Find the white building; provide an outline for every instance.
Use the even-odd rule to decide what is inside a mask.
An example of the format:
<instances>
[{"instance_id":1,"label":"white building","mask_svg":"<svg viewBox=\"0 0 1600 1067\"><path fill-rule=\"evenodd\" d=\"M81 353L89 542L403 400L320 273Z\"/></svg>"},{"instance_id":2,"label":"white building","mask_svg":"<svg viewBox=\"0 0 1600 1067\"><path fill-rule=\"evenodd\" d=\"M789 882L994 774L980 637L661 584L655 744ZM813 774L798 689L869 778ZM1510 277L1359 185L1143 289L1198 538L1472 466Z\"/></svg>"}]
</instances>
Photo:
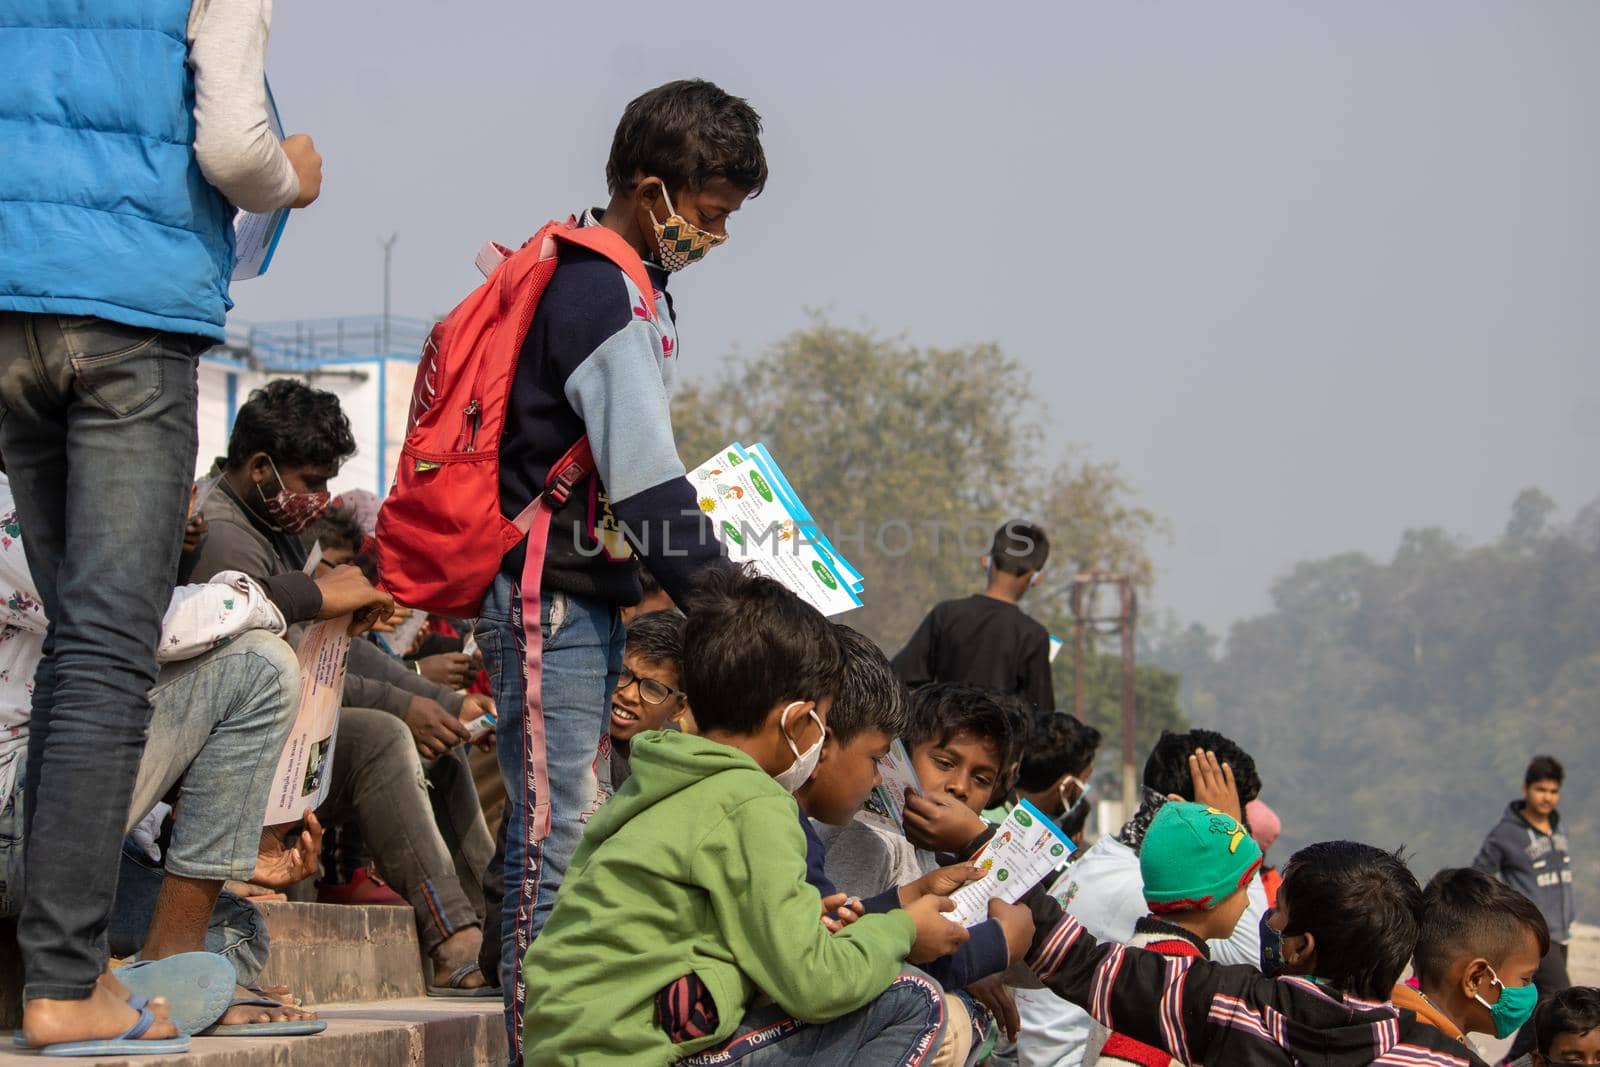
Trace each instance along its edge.
<instances>
[{"instance_id":1,"label":"white building","mask_svg":"<svg viewBox=\"0 0 1600 1067\"><path fill-rule=\"evenodd\" d=\"M381 315L346 318L230 326L228 342L201 356L199 368L199 447L197 455L197 477L203 476L226 450L236 412L254 390L274 378L295 377L337 395L351 424L358 450L331 485L334 492L362 487L383 496L391 484L405 434L415 368L430 321L405 317L390 317L387 332Z\"/></svg>"}]
</instances>

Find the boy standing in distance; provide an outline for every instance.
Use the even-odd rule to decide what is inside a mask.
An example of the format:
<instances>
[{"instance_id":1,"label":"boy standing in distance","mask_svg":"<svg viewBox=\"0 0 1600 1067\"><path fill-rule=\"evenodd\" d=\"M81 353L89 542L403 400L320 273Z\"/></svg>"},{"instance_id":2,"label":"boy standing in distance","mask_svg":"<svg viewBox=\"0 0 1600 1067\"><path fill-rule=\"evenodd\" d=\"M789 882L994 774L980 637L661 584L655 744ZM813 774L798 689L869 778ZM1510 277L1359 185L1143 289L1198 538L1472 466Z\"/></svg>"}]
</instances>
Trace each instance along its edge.
<instances>
[{"instance_id":1,"label":"boy standing in distance","mask_svg":"<svg viewBox=\"0 0 1600 1067\"><path fill-rule=\"evenodd\" d=\"M9 8L0 35L0 123L6 131L0 190L0 447L8 462L32 576L52 627L35 681L25 789L29 864L18 937L25 963L24 1029L34 1044L131 1037L165 1040L175 1033L164 1019L133 1035L141 1014L102 982L122 837L149 721L161 622L176 581L196 451L196 356L223 338L234 255L234 208L258 211L310 205L321 189L321 160L307 136L279 142L269 126L263 65L272 9L262 0L111 0L95 4L44 0Z\"/></svg>"},{"instance_id":2,"label":"boy standing in distance","mask_svg":"<svg viewBox=\"0 0 1600 1067\"><path fill-rule=\"evenodd\" d=\"M526 1064L628 1065L670 1062L758 1065L829 1063L892 1067L925 1062L945 1023L940 989L919 971L901 971L904 959L931 960L958 947L967 932L941 915L949 898L926 896L902 910L863 916L835 932L824 927L822 897L806 880L806 846L792 795L814 772L844 661L829 622L777 582L744 572L707 573L690 604L682 679L701 733L651 732L634 741L632 778L589 821L558 902L524 968L528 993L523 1053Z\"/></svg>"},{"instance_id":3,"label":"boy standing in distance","mask_svg":"<svg viewBox=\"0 0 1600 1067\"><path fill-rule=\"evenodd\" d=\"M1564 767L1551 755L1538 755L1529 763L1524 776L1523 797L1510 803L1497 826L1488 834L1472 864L1474 868L1496 877L1534 902L1545 917L1549 932L1549 948L1534 979L1542 999L1571 986L1567 970L1568 941L1575 914L1571 862L1568 843L1557 808L1564 778ZM1532 1028L1524 1028L1512 1046L1511 1057L1522 1056L1534 1048Z\"/></svg>"},{"instance_id":4,"label":"boy standing in distance","mask_svg":"<svg viewBox=\"0 0 1600 1067\"><path fill-rule=\"evenodd\" d=\"M893 658L894 671L911 689L930 682L953 682L980 686L1023 697L1037 712L1055 709L1050 667L1048 631L1019 608L1019 601L1038 580L1050 552L1047 537L1040 527L1012 519L995 532L991 554L983 559L988 577L984 593L940 603L926 616L905 647Z\"/></svg>"},{"instance_id":5,"label":"boy standing in distance","mask_svg":"<svg viewBox=\"0 0 1600 1067\"><path fill-rule=\"evenodd\" d=\"M768 180L759 117L748 103L703 80L664 84L629 103L616 130L606 168L609 204L584 211L581 225L612 229L642 258L654 291L641 294L611 260L583 249L565 248L528 329L510 391L500 452L501 506L509 520L543 492L550 468L587 435L596 470L552 517L541 582L538 722L525 721L525 662L519 582L526 552L521 544L509 554L482 607L475 637L488 667L498 712L497 746L508 795L501 967L511 1052L519 1053L522 958L547 918L598 791L595 764L626 642L619 610L642 599L636 547L669 598L684 606L694 574L725 559L719 541L697 504L676 449L668 408L668 389L678 357L673 305L666 293L669 274L697 261L727 239L728 218ZM631 540L599 532L621 529Z\"/></svg>"},{"instance_id":6,"label":"boy standing in distance","mask_svg":"<svg viewBox=\"0 0 1600 1067\"><path fill-rule=\"evenodd\" d=\"M1537 1002L1537 992L1531 981L1549 945L1547 926L1537 907L1525 897L1482 872L1467 868L1440 870L1424 890L1424 907L1414 964L1421 991L1404 984L1395 985L1393 1002L1451 1037L1466 1042L1466 1034L1483 1032L1504 1040L1530 1020Z\"/></svg>"}]
</instances>

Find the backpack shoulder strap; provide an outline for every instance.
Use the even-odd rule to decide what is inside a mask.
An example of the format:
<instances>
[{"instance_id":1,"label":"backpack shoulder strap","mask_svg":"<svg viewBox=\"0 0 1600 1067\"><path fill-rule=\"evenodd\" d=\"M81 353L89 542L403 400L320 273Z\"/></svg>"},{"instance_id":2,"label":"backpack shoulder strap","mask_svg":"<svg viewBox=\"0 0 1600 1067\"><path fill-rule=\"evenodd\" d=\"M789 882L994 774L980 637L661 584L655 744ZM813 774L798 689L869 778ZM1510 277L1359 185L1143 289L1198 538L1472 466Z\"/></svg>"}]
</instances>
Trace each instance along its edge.
<instances>
[{"instance_id":1,"label":"backpack shoulder strap","mask_svg":"<svg viewBox=\"0 0 1600 1067\"><path fill-rule=\"evenodd\" d=\"M582 247L606 257L622 270L642 296L651 320L657 319L657 311L652 296L654 289L640 256L618 233L604 226L594 225L556 228L550 232L557 240Z\"/></svg>"}]
</instances>

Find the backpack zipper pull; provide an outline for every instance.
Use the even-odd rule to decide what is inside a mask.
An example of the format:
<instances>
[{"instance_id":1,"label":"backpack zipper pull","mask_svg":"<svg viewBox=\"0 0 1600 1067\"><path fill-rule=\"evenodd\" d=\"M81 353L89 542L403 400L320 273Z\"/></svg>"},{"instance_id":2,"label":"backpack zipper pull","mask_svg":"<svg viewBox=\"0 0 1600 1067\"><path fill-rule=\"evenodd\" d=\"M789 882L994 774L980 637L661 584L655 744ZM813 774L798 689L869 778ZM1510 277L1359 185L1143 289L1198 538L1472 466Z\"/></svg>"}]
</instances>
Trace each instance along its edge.
<instances>
[{"instance_id":1,"label":"backpack zipper pull","mask_svg":"<svg viewBox=\"0 0 1600 1067\"><path fill-rule=\"evenodd\" d=\"M480 408L479 403L474 397L464 410L464 415L467 421L467 438L464 450L468 452L475 451L475 444L480 422Z\"/></svg>"}]
</instances>

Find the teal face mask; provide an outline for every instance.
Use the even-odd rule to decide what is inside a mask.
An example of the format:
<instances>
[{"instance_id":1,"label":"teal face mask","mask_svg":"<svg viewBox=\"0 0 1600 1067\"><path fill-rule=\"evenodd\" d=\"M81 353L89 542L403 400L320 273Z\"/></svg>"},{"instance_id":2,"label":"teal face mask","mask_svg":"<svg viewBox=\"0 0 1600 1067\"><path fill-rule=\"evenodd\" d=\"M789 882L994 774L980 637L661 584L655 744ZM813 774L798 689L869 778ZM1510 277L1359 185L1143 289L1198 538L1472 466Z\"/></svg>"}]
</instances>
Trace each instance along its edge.
<instances>
[{"instance_id":1,"label":"teal face mask","mask_svg":"<svg viewBox=\"0 0 1600 1067\"><path fill-rule=\"evenodd\" d=\"M1538 1003L1538 989L1533 983L1520 987L1506 987L1491 969L1491 979L1500 989L1499 999L1493 1005L1484 1000L1481 995L1475 994L1474 998L1490 1011L1496 1039L1504 1039L1510 1037L1530 1019Z\"/></svg>"}]
</instances>

